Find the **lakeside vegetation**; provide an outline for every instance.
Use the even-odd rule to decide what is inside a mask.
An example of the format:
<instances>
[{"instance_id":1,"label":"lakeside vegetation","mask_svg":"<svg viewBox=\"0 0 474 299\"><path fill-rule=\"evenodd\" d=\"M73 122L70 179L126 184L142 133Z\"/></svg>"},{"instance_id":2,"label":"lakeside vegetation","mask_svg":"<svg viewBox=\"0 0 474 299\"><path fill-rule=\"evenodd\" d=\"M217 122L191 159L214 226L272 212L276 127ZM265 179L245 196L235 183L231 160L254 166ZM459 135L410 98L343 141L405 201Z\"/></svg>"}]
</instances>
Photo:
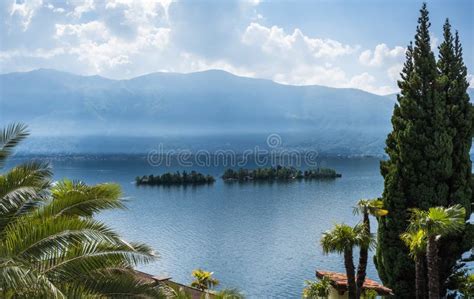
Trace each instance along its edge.
<instances>
[{"instance_id":1,"label":"lakeside vegetation","mask_svg":"<svg viewBox=\"0 0 474 299\"><path fill-rule=\"evenodd\" d=\"M362 215L362 221L356 225L337 224L322 235L320 243L324 253L338 253L343 255L346 272L348 299L358 299L363 297L369 249L376 243L375 265L382 281L397 298L473 298L472 277L465 263L474 259L462 259L463 254L474 250L474 226L469 221L474 200L472 165L469 154L474 134L474 110L467 93L467 69L463 60L462 48L458 33L452 34L450 22L446 20L443 29L443 40L439 47L439 56L437 60L431 48L428 11L425 2L421 8L414 44L410 43L406 51L406 60L398 84L401 90L392 116L393 130L388 136L386 149L389 159L381 162L381 173L384 178L384 191L380 199L359 201L353 212ZM309 295L313 294L312 298L327 297L326 286L323 281L309 283L303 294ZM370 215L376 216L378 223L377 240L370 232ZM353 260L354 247L359 247L359 262L357 272Z\"/></svg>"},{"instance_id":2,"label":"lakeside vegetation","mask_svg":"<svg viewBox=\"0 0 474 299\"><path fill-rule=\"evenodd\" d=\"M156 176L152 174L147 176L136 177L135 181L136 185L147 185L156 186L163 185L167 186L172 185L196 185L211 184L215 182L215 178L210 175L206 175L192 170L189 174L185 171L181 172L177 171L178 172L172 173L168 172L161 175L156 175Z\"/></svg>"},{"instance_id":3,"label":"lakeside vegetation","mask_svg":"<svg viewBox=\"0 0 474 299\"><path fill-rule=\"evenodd\" d=\"M6 171L2 171L6 161L18 144L29 135L25 125L13 124L0 131L0 206L0 298L116 298L116 293L126 297L164 298L162 287L139 279L135 274L133 267L154 261L157 257L149 246L143 243L127 242L111 228L93 217L98 213L105 210L124 208L120 186L116 184L100 184L90 186L78 181L63 180L53 184L52 180L53 176L50 166L46 163L31 161L16 166Z\"/></svg>"},{"instance_id":4,"label":"lakeside vegetation","mask_svg":"<svg viewBox=\"0 0 474 299\"><path fill-rule=\"evenodd\" d=\"M474 110L467 91L469 86L468 73L463 57L463 51L458 31L452 31L448 18L444 23L442 40L438 48L438 58L432 50L432 35L428 9L425 2L421 8L414 42L409 44L406 51L406 58L398 85L400 89L392 118L393 130L388 135L386 142L388 159L381 162L381 173L384 179L383 203L389 214L379 219L377 246L375 257L375 264L381 280L400 298L443 298L449 290L460 289L453 279L463 266L462 255L473 248L474 228L472 224L463 225L459 230L451 231L446 235L438 232L434 233L433 219L422 213L422 218L429 220L421 225L423 236L421 244L424 254L416 253L424 267L436 267L435 271L416 276L417 267L404 242L399 237L410 228L411 211L419 209L439 217L445 214L443 209L453 209L459 205L464 209L461 219L463 223L470 218L474 201L473 190L472 164L469 153L474 135ZM413 231L413 240L420 239L417 231Z\"/></svg>"},{"instance_id":5,"label":"lakeside vegetation","mask_svg":"<svg viewBox=\"0 0 474 299\"><path fill-rule=\"evenodd\" d=\"M276 166L278 167L272 167L252 169L238 169L240 170L227 169L222 176L222 179L229 182L234 181L242 182L249 181L262 181L285 180L304 179L308 180L329 179L334 179L342 176L333 169L327 168L319 168L302 171L292 167Z\"/></svg>"}]
</instances>

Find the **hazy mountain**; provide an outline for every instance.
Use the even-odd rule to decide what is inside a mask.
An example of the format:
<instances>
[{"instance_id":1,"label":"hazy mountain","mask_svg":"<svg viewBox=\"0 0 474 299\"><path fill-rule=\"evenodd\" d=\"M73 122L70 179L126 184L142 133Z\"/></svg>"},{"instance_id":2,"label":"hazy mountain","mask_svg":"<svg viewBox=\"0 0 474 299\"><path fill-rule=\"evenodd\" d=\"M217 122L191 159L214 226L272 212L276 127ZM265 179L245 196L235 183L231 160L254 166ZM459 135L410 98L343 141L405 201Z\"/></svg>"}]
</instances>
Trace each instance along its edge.
<instances>
[{"instance_id":1,"label":"hazy mountain","mask_svg":"<svg viewBox=\"0 0 474 299\"><path fill-rule=\"evenodd\" d=\"M265 136L270 133L280 133L283 139L283 147L314 148L326 153L341 154L379 154L383 152L384 140L391 127L390 118L394 103L393 97L379 96L355 89L340 89L317 86L296 86L282 85L266 80L239 77L222 71L209 71L187 74L155 73L128 80L112 80L97 76L80 76L62 72L44 69L23 73L0 74L0 125L15 121L22 121L30 125L34 136L24 149L34 151L42 151L143 152L158 142L167 141L169 146L185 146L218 148L222 146L241 148L256 143L265 143Z\"/></svg>"}]
</instances>

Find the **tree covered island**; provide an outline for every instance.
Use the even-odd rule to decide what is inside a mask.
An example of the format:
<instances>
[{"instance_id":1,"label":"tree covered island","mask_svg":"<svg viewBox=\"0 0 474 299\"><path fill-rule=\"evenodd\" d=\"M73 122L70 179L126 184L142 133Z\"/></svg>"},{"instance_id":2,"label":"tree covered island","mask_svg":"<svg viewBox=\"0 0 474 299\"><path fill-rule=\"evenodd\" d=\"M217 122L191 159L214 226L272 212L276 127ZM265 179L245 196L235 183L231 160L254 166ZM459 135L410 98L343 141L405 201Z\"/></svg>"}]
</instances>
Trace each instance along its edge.
<instances>
[{"instance_id":1,"label":"tree covered island","mask_svg":"<svg viewBox=\"0 0 474 299\"><path fill-rule=\"evenodd\" d=\"M192 170L189 174L185 171L178 171L174 173L169 172L161 175L151 175L139 177L137 176L135 180L136 185L150 185L154 186L165 185L195 185L212 184L215 180L213 176L200 173Z\"/></svg>"},{"instance_id":2,"label":"tree covered island","mask_svg":"<svg viewBox=\"0 0 474 299\"><path fill-rule=\"evenodd\" d=\"M315 180L324 179L334 179L342 176L333 169L327 168L319 168L304 170L306 171L299 170L293 167L285 167L280 165L276 167L272 167L252 169L244 169L242 168L238 170L227 169L221 178L225 181L237 181L241 182L248 181L262 181L285 180L304 179L308 180L317 179Z\"/></svg>"}]
</instances>

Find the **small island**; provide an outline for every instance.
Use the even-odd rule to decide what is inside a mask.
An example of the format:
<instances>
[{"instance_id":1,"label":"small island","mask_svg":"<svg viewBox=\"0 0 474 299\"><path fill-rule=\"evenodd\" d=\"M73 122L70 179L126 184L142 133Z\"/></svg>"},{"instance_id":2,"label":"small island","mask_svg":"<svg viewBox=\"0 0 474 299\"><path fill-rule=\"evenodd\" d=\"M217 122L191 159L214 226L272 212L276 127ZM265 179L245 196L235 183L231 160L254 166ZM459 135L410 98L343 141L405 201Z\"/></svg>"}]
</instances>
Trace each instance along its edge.
<instances>
[{"instance_id":1,"label":"small island","mask_svg":"<svg viewBox=\"0 0 474 299\"><path fill-rule=\"evenodd\" d=\"M214 177L210 175L205 175L192 170L189 174L185 171L181 172L177 171L176 173L172 173L168 172L161 175L151 175L139 177L137 176L135 180L136 185L150 185L154 186L165 185L167 186L172 185L196 185L211 184L215 181Z\"/></svg>"},{"instance_id":2,"label":"small island","mask_svg":"<svg viewBox=\"0 0 474 299\"><path fill-rule=\"evenodd\" d=\"M285 180L303 179L308 180L334 179L342 176L333 169L327 168L316 168L303 171L292 167L276 166L278 167L259 168L251 170L249 169L238 169L240 170L227 169L222 176L223 180L228 182L235 181L243 182L248 181L262 181Z\"/></svg>"}]
</instances>

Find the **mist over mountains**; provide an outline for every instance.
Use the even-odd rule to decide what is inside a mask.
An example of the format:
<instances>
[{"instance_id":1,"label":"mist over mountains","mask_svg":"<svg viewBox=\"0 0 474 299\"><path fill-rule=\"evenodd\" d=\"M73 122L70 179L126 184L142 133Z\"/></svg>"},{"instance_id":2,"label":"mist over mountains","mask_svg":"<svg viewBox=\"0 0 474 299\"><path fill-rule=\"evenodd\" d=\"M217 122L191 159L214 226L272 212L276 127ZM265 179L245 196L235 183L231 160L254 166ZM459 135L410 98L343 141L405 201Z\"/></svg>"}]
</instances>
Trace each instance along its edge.
<instances>
[{"instance_id":1,"label":"mist over mountains","mask_svg":"<svg viewBox=\"0 0 474 299\"><path fill-rule=\"evenodd\" d=\"M316 149L322 153L346 155L382 155L386 136L391 128L390 119L396 96L380 96L355 89L341 89L318 86L294 86L278 84L268 80L239 77L223 71L214 70L188 74L166 73L155 73L127 80L112 80L97 76L82 76L51 70L41 69L33 72L0 74L0 125L20 121L29 124L33 135L19 150L25 152L142 153L162 142L167 148L185 148L193 150L227 148L240 150L257 145L265 145L266 136L271 133L281 134L282 147L302 149Z\"/></svg>"}]
</instances>

